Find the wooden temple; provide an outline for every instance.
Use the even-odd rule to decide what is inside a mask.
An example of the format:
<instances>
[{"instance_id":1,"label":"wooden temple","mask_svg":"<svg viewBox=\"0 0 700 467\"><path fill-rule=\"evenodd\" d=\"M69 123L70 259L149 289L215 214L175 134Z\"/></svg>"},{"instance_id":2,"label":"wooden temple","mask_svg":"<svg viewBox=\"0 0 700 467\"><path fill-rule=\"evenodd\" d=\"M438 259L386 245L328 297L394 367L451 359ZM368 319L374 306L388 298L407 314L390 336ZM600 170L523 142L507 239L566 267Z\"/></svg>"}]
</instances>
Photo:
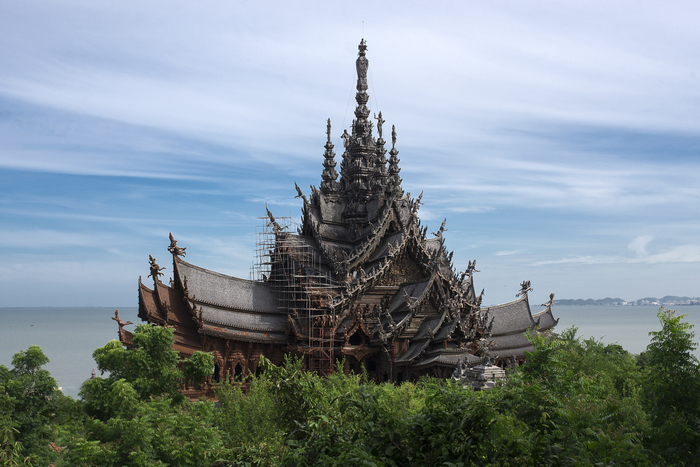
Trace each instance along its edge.
<instances>
[{"instance_id":1,"label":"wooden temple","mask_svg":"<svg viewBox=\"0 0 700 467\"><path fill-rule=\"evenodd\" d=\"M515 302L489 307L481 307L481 295L474 292L475 260L462 273L455 270L443 238L445 223L430 236L418 217L422 194L415 199L402 190L395 127L391 131L391 148L387 151L381 112L376 116L376 138L368 107L366 45L364 39L359 45L355 118L349 130L342 133L343 151L338 175L329 119L320 187L312 187L308 197L296 186L303 203L301 223L296 232L290 232L289 223L267 211L259 247L264 251L253 281L232 277L185 262L185 248L179 247L171 233L169 250L173 263L173 276L168 286L160 280L162 268L150 257L152 284L139 281L139 318L149 323L175 328L175 348L184 358L199 350L213 353L216 366L211 383L204 389L185 388L184 392L193 396L211 389L211 384L224 379L241 379L258 372L257 363L261 355L280 365L286 354L303 356L306 369L323 374L333 371L337 361L343 362L345 372L364 370L376 382L414 380L425 374L447 379L459 365L480 363L480 340L485 338L496 363L503 366L523 359L524 352L533 349L525 334L530 330L546 331L558 324L551 313L551 298L542 311L533 315L528 300L529 282L524 282ZM119 321L119 339L129 348L131 335Z\"/></svg>"}]
</instances>

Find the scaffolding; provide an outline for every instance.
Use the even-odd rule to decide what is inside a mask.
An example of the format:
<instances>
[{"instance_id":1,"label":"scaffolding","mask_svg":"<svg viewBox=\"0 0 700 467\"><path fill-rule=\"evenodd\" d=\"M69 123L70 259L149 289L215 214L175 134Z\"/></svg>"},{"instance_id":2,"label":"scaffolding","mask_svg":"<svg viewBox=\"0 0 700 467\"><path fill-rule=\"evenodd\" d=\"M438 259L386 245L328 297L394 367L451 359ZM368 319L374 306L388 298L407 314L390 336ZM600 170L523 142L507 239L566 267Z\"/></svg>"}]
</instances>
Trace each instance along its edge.
<instances>
[{"instance_id":1,"label":"scaffolding","mask_svg":"<svg viewBox=\"0 0 700 467\"><path fill-rule=\"evenodd\" d=\"M251 279L269 282L277 296L279 309L287 313L296 312L303 326L305 345L303 350L307 358L307 368L322 375L327 375L333 372L334 361L336 316L329 304L339 290L339 283L332 278L331 268L323 260L313 239L290 233L288 229L298 227L290 218L276 218L280 230L275 230L268 217L261 217L261 224L256 230L256 262L251 268Z\"/></svg>"}]
</instances>

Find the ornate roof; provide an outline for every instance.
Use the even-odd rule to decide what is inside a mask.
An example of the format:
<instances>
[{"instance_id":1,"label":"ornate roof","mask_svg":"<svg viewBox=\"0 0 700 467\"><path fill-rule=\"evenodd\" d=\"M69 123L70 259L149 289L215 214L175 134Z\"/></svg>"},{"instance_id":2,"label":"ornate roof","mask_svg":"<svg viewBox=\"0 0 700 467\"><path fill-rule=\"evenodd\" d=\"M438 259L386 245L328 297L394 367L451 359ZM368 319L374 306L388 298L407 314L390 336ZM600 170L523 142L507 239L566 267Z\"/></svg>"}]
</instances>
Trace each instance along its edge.
<instances>
[{"instance_id":1,"label":"ornate roof","mask_svg":"<svg viewBox=\"0 0 700 467\"><path fill-rule=\"evenodd\" d=\"M501 305L483 308L474 288L475 261L459 274L452 265L452 253L446 249L444 240L445 222L429 237L418 216L422 195L413 198L401 188L396 127L391 126L391 148L387 152L382 111L370 117L367 77L369 62L364 38L358 48L355 120L340 136L343 144L339 174L336 168L331 122L327 120L320 189L312 186L309 198L296 185L297 197L303 199L302 224L297 234L282 228L269 210L266 228L271 234L268 263L272 265L264 281L245 280L215 272L184 261L185 249L170 235L174 274L171 288L159 281L162 268L150 257L153 290L139 282L139 317L150 322L175 326L180 342L195 348L197 339L221 338L227 342L223 353L228 354L230 341L283 345L286 351L315 353L315 346L328 346L360 360L381 350L397 364L420 368L478 361L475 342L481 337L491 340L493 353L507 359L532 349L524 333L529 329L551 329L556 323L549 307L532 317L527 296L530 282L523 282L520 299Z\"/></svg>"},{"instance_id":2,"label":"ornate roof","mask_svg":"<svg viewBox=\"0 0 700 467\"><path fill-rule=\"evenodd\" d=\"M487 315L488 323L487 325L492 336L496 336L514 333L522 333L529 329L534 329L537 324L533 318L529 306L527 294L525 294L516 300L505 304L482 308L482 311Z\"/></svg>"}]
</instances>

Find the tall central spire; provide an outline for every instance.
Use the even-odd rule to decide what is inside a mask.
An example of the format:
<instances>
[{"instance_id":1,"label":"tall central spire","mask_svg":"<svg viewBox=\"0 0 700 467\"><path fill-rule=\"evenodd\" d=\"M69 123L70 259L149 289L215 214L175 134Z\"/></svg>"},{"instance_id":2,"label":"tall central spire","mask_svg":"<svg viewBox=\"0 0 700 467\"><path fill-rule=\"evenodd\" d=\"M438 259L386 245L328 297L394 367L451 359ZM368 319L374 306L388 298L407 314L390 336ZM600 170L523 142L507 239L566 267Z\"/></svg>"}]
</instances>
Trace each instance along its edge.
<instances>
[{"instance_id":1,"label":"tall central spire","mask_svg":"<svg viewBox=\"0 0 700 467\"><path fill-rule=\"evenodd\" d=\"M366 56L366 43L363 38L358 47L358 57L356 61L357 83L355 118L352 123L351 134L345 132L342 136L345 148L341 164L341 189L348 202L348 207L345 212L346 219L363 218L366 212L363 206L372 195L372 178L375 166L376 143L372 135L372 123L368 118L371 112L367 106L369 100L367 78L369 62Z\"/></svg>"},{"instance_id":2,"label":"tall central spire","mask_svg":"<svg viewBox=\"0 0 700 467\"><path fill-rule=\"evenodd\" d=\"M398 152L395 147L395 132L392 132L392 149L389 153L392 157L387 161L386 142L383 137L383 126L385 122L381 112L373 116L377 121L377 139L373 135L373 122L370 118L371 112L367 105L369 101L368 86L369 61L367 57L367 45L363 37L359 44L356 65L357 80L356 87L356 106L352 123L349 129L344 130L340 137L343 141L343 151L340 163L340 178L336 183L335 159L330 134L330 122L327 127L327 139L323 174L320 193L323 197L324 202L330 200L338 209L334 222L346 224L352 238L359 238L369 223L374 222L388 205L387 200L403 196L400 186L401 180L398 176Z\"/></svg>"},{"instance_id":3,"label":"tall central spire","mask_svg":"<svg viewBox=\"0 0 700 467\"><path fill-rule=\"evenodd\" d=\"M355 115L358 121L362 119L366 120L370 112L366 105L369 99L369 95L366 92L368 88L367 83L367 73L369 65L369 61L366 57L366 52L367 46L363 37L358 47L359 50L356 62L357 78L357 92L356 97L357 107L355 111Z\"/></svg>"}]
</instances>

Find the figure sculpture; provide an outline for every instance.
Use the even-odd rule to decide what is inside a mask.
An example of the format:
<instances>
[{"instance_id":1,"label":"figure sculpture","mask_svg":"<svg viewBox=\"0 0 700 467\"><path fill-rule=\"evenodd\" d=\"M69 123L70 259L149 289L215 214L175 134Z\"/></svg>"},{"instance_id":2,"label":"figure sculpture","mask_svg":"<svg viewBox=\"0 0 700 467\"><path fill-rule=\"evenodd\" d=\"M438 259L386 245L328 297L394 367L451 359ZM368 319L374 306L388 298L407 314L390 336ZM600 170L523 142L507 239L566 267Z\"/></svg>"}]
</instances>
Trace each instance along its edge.
<instances>
[{"instance_id":1,"label":"figure sculpture","mask_svg":"<svg viewBox=\"0 0 700 467\"><path fill-rule=\"evenodd\" d=\"M521 287L520 291L516 294L516 297L519 297L525 294L529 291L533 290L530 284L530 283L529 279L528 281L524 281L521 283Z\"/></svg>"},{"instance_id":2,"label":"figure sculpture","mask_svg":"<svg viewBox=\"0 0 700 467\"><path fill-rule=\"evenodd\" d=\"M120 332L124 326L129 325L134 323L130 321L124 322L119 316L119 311L115 309L115 316L111 318L113 319L111 320L115 320L118 324Z\"/></svg>"},{"instance_id":3,"label":"figure sculpture","mask_svg":"<svg viewBox=\"0 0 700 467\"><path fill-rule=\"evenodd\" d=\"M177 246L177 242L174 238L172 234L172 233L169 234L170 242L171 242L169 248L168 246L168 251L175 255L180 256L186 256L186 247L179 247Z\"/></svg>"},{"instance_id":4,"label":"figure sculpture","mask_svg":"<svg viewBox=\"0 0 700 467\"><path fill-rule=\"evenodd\" d=\"M541 304L541 306L546 307L550 307L553 303L554 298L555 294L554 293L550 293L549 297L549 301L543 304Z\"/></svg>"},{"instance_id":5,"label":"figure sculpture","mask_svg":"<svg viewBox=\"0 0 700 467\"><path fill-rule=\"evenodd\" d=\"M156 262L155 258L151 255L149 255L150 271L150 273L148 277L152 277L156 279L160 276L164 275L161 271L165 269L164 267L160 267Z\"/></svg>"},{"instance_id":6,"label":"figure sculpture","mask_svg":"<svg viewBox=\"0 0 700 467\"><path fill-rule=\"evenodd\" d=\"M383 130L382 126L385 121L382 117L382 112L380 111L378 117L375 113L374 118L377 119L377 125L378 135L381 140L382 138Z\"/></svg>"}]
</instances>

